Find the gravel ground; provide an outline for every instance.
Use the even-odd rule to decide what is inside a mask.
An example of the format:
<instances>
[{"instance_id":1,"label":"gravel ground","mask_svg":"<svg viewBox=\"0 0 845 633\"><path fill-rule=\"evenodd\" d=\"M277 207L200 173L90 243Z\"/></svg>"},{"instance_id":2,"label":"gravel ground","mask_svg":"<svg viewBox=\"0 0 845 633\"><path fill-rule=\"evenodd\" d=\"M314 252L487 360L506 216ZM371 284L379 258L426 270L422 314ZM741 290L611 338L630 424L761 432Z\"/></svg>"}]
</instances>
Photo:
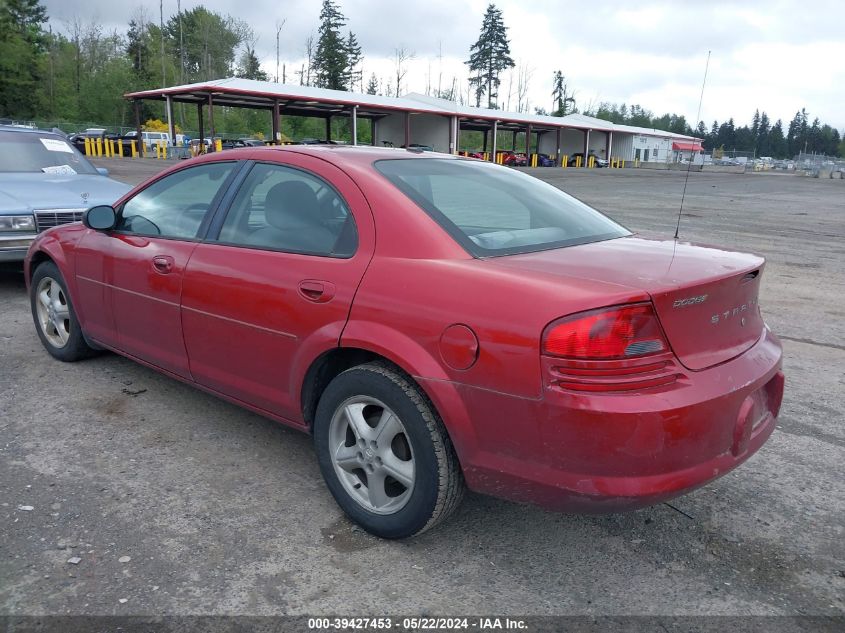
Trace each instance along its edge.
<instances>
[{"instance_id":1,"label":"gravel ground","mask_svg":"<svg viewBox=\"0 0 845 633\"><path fill-rule=\"evenodd\" d=\"M778 428L760 452L735 472L683 498L637 512L603 517L569 516L471 494L449 523L410 542L382 542L353 527L340 513L321 480L309 438L111 354L73 365L56 362L43 351L33 329L22 277L12 266L0 274L0 614L454 614L458 613L619 615L623 614L838 615L845 614L845 426L845 266L845 181L823 181L783 175L691 174L680 237L764 254L769 260L760 300L765 317L784 342L787 391ZM635 231L673 233L684 174L638 170L545 170L535 173L601 209ZM116 178L135 183L164 166L152 160L140 163L106 161Z\"/></svg>"}]
</instances>

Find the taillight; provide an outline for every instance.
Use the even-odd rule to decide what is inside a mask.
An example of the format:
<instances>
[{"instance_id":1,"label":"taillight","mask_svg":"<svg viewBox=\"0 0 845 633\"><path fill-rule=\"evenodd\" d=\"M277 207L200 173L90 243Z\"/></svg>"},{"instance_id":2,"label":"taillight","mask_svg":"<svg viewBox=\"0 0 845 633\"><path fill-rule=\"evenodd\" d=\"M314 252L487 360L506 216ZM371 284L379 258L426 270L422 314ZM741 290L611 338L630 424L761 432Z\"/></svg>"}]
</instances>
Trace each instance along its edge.
<instances>
[{"instance_id":1,"label":"taillight","mask_svg":"<svg viewBox=\"0 0 845 633\"><path fill-rule=\"evenodd\" d=\"M542 348L544 354L564 358L605 360L634 358L667 351L668 347L651 303L640 303L589 311L569 316L554 322L547 327L543 335Z\"/></svg>"}]
</instances>

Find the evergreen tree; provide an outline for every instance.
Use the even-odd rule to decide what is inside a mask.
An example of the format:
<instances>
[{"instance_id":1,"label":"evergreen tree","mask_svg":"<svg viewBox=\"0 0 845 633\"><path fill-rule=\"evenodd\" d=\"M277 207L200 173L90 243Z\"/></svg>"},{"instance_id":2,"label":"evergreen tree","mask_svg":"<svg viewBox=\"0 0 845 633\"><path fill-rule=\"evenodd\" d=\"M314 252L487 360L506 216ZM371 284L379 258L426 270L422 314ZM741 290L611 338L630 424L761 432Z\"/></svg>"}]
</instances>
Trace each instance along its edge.
<instances>
[{"instance_id":1,"label":"evergreen tree","mask_svg":"<svg viewBox=\"0 0 845 633\"><path fill-rule=\"evenodd\" d=\"M379 86L379 82L375 74L373 73L370 78L366 89L366 93L370 95L374 95L378 94Z\"/></svg>"},{"instance_id":2,"label":"evergreen tree","mask_svg":"<svg viewBox=\"0 0 845 633\"><path fill-rule=\"evenodd\" d=\"M813 121L805 136L806 148L806 152L812 153L817 152L822 152L823 143L822 142L821 125L817 116Z\"/></svg>"},{"instance_id":3,"label":"evergreen tree","mask_svg":"<svg viewBox=\"0 0 845 633\"><path fill-rule=\"evenodd\" d=\"M346 71L348 90L353 91L356 85L361 87L363 80L363 70L359 67L363 59L362 50L355 35L350 30L345 43L347 69Z\"/></svg>"},{"instance_id":4,"label":"evergreen tree","mask_svg":"<svg viewBox=\"0 0 845 633\"><path fill-rule=\"evenodd\" d=\"M783 123L779 118L774 125L773 125L769 135L769 144L771 155L778 158L784 158L788 157L787 144L783 131Z\"/></svg>"},{"instance_id":5,"label":"evergreen tree","mask_svg":"<svg viewBox=\"0 0 845 633\"><path fill-rule=\"evenodd\" d=\"M46 8L42 6L40 0L5 0L0 7L3 17L4 27L11 29L19 35L28 43L42 49L45 42L45 38L42 26L48 19Z\"/></svg>"},{"instance_id":6,"label":"evergreen tree","mask_svg":"<svg viewBox=\"0 0 845 633\"><path fill-rule=\"evenodd\" d=\"M840 134L838 130L834 128L830 128L831 131L827 149L826 154L833 156L841 156L840 149L841 142L841 138Z\"/></svg>"},{"instance_id":7,"label":"evergreen tree","mask_svg":"<svg viewBox=\"0 0 845 633\"><path fill-rule=\"evenodd\" d=\"M269 77L267 73L261 69L259 61L252 46L247 45L241 56L239 66L236 75L238 77L263 81L268 81Z\"/></svg>"},{"instance_id":8,"label":"evergreen tree","mask_svg":"<svg viewBox=\"0 0 845 633\"><path fill-rule=\"evenodd\" d=\"M554 102L554 109L551 115L561 117L565 116L574 108L575 100L573 95L569 94L568 90L568 86L561 70L557 70L554 74L552 95Z\"/></svg>"},{"instance_id":9,"label":"evergreen tree","mask_svg":"<svg viewBox=\"0 0 845 633\"><path fill-rule=\"evenodd\" d=\"M312 64L317 86L337 90L346 90L349 78L349 58L346 40L341 35L340 30L347 21L334 0L323 0L320 16L319 36Z\"/></svg>"},{"instance_id":10,"label":"evergreen tree","mask_svg":"<svg viewBox=\"0 0 845 633\"><path fill-rule=\"evenodd\" d=\"M760 123L760 114L759 109L756 109L754 114L752 120L751 134L754 145L756 149L759 131Z\"/></svg>"},{"instance_id":11,"label":"evergreen tree","mask_svg":"<svg viewBox=\"0 0 845 633\"><path fill-rule=\"evenodd\" d=\"M470 48L470 59L466 62L472 75L469 83L475 88L476 106L480 106L481 98L486 94L488 108L496 108L497 92L500 82L500 74L503 70L516 66L510 55L509 41L507 35L507 28L504 24L501 10L491 3L487 8L483 21L479 38Z\"/></svg>"},{"instance_id":12,"label":"evergreen tree","mask_svg":"<svg viewBox=\"0 0 845 633\"><path fill-rule=\"evenodd\" d=\"M39 62L45 49L46 38L41 25L47 20L46 10L38 0L6 0L0 3L0 114L9 115L13 114L28 118L35 115L38 107L37 98L37 89L42 80L41 66Z\"/></svg>"},{"instance_id":13,"label":"evergreen tree","mask_svg":"<svg viewBox=\"0 0 845 633\"><path fill-rule=\"evenodd\" d=\"M756 155L761 156L771 156L770 139L770 121L767 114L764 110L759 117L756 144Z\"/></svg>"},{"instance_id":14,"label":"evergreen tree","mask_svg":"<svg viewBox=\"0 0 845 633\"><path fill-rule=\"evenodd\" d=\"M130 59L134 73L140 80L144 81L149 80L150 76L149 65L150 56L149 37L145 28L133 19L129 23L129 28L127 34L127 55Z\"/></svg>"}]
</instances>

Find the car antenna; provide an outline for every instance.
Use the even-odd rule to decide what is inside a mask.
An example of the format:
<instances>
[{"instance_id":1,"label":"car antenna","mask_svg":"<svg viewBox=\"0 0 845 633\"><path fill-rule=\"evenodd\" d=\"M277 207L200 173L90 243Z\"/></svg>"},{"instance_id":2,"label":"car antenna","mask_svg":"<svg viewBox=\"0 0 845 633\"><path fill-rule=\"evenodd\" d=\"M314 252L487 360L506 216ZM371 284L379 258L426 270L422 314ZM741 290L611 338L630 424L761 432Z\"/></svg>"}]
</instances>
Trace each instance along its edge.
<instances>
[{"instance_id":1,"label":"car antenna","mask_svg":"<svg viewBox=\"0 0 845 633\"><path fill-rule=\"evenodd\" d=\"M687 187L689 176L693 161L693 154L691 153L685 177L683 191L677 220L676 229L674 236L675 240L679 239L679 230ZM703 96L709 67L709 62L711 53L708 49L708 53L705 68L704 78L702 84L697 115L695 120L697 123L700 119L700 114L703 100Z\"/></svg>"}]
</instances>

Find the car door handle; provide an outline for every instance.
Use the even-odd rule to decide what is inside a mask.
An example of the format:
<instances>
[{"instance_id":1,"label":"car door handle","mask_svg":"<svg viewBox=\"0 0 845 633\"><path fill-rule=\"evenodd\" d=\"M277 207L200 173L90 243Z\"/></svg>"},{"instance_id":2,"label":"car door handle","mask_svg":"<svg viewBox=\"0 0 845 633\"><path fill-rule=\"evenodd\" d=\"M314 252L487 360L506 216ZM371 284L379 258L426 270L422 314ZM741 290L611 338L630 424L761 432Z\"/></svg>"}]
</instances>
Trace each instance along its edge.
<instances>
[{"instance_id":1,"label":"car door handle","mask_svg":"<svg viewBox=\"0 0 845 633\"><path fill-rule=\"evenodd\" d=\"M334 297L335 291L335 286L330 282L318 280L304 280L299 283L299 292L301 296L307 300L317 303L324 303L329 301Z\"/></svg>"},{"instance_id":2,"label":"car door handle","mask_svg":"<svg viewBox=\"0 0 845 633\"><path fill-rule=\"evenodd\" d=\"M158 255L152 258L152 263L154 268L158 273L166 274L172 271L174 263L174 261L172 257L164 255Z\"/></svg>"}]
</instances>

